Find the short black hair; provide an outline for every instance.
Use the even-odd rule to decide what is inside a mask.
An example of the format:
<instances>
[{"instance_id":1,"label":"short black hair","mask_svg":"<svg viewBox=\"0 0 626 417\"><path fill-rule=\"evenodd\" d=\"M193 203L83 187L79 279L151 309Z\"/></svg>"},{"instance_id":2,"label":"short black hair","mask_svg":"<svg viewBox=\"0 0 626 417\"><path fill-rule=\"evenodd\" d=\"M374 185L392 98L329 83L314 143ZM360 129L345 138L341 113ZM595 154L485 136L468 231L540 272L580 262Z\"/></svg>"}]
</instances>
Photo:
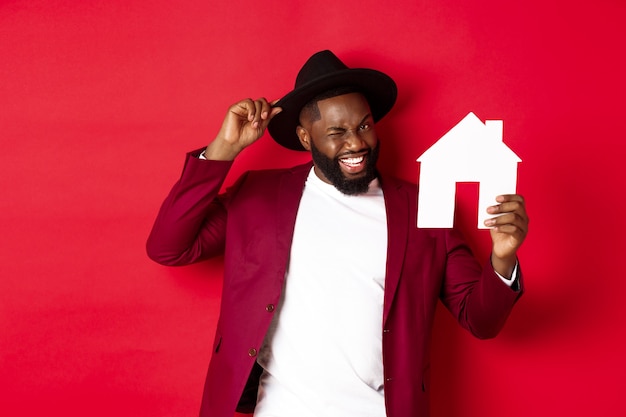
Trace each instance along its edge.
<instances>
[{"instance_id":1,"label":"short black hair","mask_svg":"<svg viewBox=\"0 0 626 417\"><path fill-rule=\"evenodd\" d=\"M338 96L357 92L362 93L357 87L351 86L343 86L328 90L316 96L304 105L301 110L299 117L300 125L304 116L306 118L310 121L313 122L321 119L321 114L317 103L320 101Z\"/></svg>"}]
</instances>

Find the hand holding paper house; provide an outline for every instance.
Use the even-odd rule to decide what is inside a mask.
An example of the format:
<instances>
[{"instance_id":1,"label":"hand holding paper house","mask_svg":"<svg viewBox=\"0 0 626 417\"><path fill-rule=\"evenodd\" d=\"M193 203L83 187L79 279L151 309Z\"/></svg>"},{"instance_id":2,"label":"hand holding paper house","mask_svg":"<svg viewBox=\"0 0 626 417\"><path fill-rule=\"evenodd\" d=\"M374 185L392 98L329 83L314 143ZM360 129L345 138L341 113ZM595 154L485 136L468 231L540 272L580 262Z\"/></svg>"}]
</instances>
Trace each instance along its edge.
<instances>
[{"instance_id":1,"label":"hand holding paper house","mask_svg":"<svg viewBox=\"0 0 626 417\"><path fill-rule=\"evenodd\" d=\"M517 165L521 160L513 151L504 144L502 138L503 120L488 120L484 123L473 113L471 112L416 160L421 163L420 172L417 223L417 228L453 228L455 203L456 182L479 182L478 220L477 227L485 230L483 222L490 216L486 212L487 207L496 203L494 198L501 194L512 194L516 193Z\"/></svg>"}]
</instances>

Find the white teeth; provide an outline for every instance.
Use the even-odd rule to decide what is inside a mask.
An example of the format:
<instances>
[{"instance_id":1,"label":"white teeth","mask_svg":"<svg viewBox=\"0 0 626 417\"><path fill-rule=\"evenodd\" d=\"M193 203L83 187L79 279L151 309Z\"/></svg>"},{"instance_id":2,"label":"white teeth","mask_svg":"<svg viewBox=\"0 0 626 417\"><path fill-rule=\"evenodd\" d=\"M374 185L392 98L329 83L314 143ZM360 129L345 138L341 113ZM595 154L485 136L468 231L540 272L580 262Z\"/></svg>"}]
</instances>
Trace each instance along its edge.
<instances>
[{"instance_id":1,"label":"white teeth","mask_svg":"<svg viewBox=\"0 0 626 417\"><path fill-rule=\"evenodd\" d=\"M341 159L341 162L348 165L356 165L360 163L364 160L364 156L359 156L361 157L351 158L345 158Z\"/></svg>"}]
</instances>

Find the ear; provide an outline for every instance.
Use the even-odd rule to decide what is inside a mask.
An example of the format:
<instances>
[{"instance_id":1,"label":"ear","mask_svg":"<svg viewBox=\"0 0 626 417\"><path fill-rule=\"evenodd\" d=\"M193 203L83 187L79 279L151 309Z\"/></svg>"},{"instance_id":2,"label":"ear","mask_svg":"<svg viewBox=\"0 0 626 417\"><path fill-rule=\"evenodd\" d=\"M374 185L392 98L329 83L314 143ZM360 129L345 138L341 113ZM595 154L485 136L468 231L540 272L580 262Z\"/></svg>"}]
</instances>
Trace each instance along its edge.
<instances>
[{"instance_id":1,"label":"ear","mask_svg":"<svg viewBox=\"0 0 626 417\"><path fill-rule=\"evenodd\" d=\"M308 151L310 151L310 137L306 129L303 127L299 125L296 129L296 133L299 139L302 146Z\"/></svg>"}]
</instances>

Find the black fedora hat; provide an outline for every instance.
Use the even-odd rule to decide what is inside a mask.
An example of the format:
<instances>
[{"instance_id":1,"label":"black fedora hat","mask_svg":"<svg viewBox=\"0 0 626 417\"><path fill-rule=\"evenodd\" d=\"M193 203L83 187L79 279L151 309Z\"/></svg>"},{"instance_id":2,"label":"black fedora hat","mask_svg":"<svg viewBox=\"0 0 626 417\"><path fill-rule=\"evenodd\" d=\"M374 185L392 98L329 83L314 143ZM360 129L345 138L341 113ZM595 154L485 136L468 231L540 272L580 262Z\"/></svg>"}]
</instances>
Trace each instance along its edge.
<instances>
[{"instance_id":1,"label":"black fedora hat","mask_svg":"<svg viewBox=\"0 0 626 417\"><path fill-rule=\"evenodd\" d=\"M342 87L349 87L364 94L369 104L375 123L390 111L396 101L397 89L395 82L388 76L382 72L371 69L359 68L349 68L329 50L325 50L316 53L308 59L297 75L294 89L277 102L274 106L282 108L282 112L273 117L268 126L269 133L277 143L289 149L296 150L305 150L301 145L295 130L299 124L299 117L301 109L311 100L317 96L330 90Z\"/></svg>"}]
</instances>

